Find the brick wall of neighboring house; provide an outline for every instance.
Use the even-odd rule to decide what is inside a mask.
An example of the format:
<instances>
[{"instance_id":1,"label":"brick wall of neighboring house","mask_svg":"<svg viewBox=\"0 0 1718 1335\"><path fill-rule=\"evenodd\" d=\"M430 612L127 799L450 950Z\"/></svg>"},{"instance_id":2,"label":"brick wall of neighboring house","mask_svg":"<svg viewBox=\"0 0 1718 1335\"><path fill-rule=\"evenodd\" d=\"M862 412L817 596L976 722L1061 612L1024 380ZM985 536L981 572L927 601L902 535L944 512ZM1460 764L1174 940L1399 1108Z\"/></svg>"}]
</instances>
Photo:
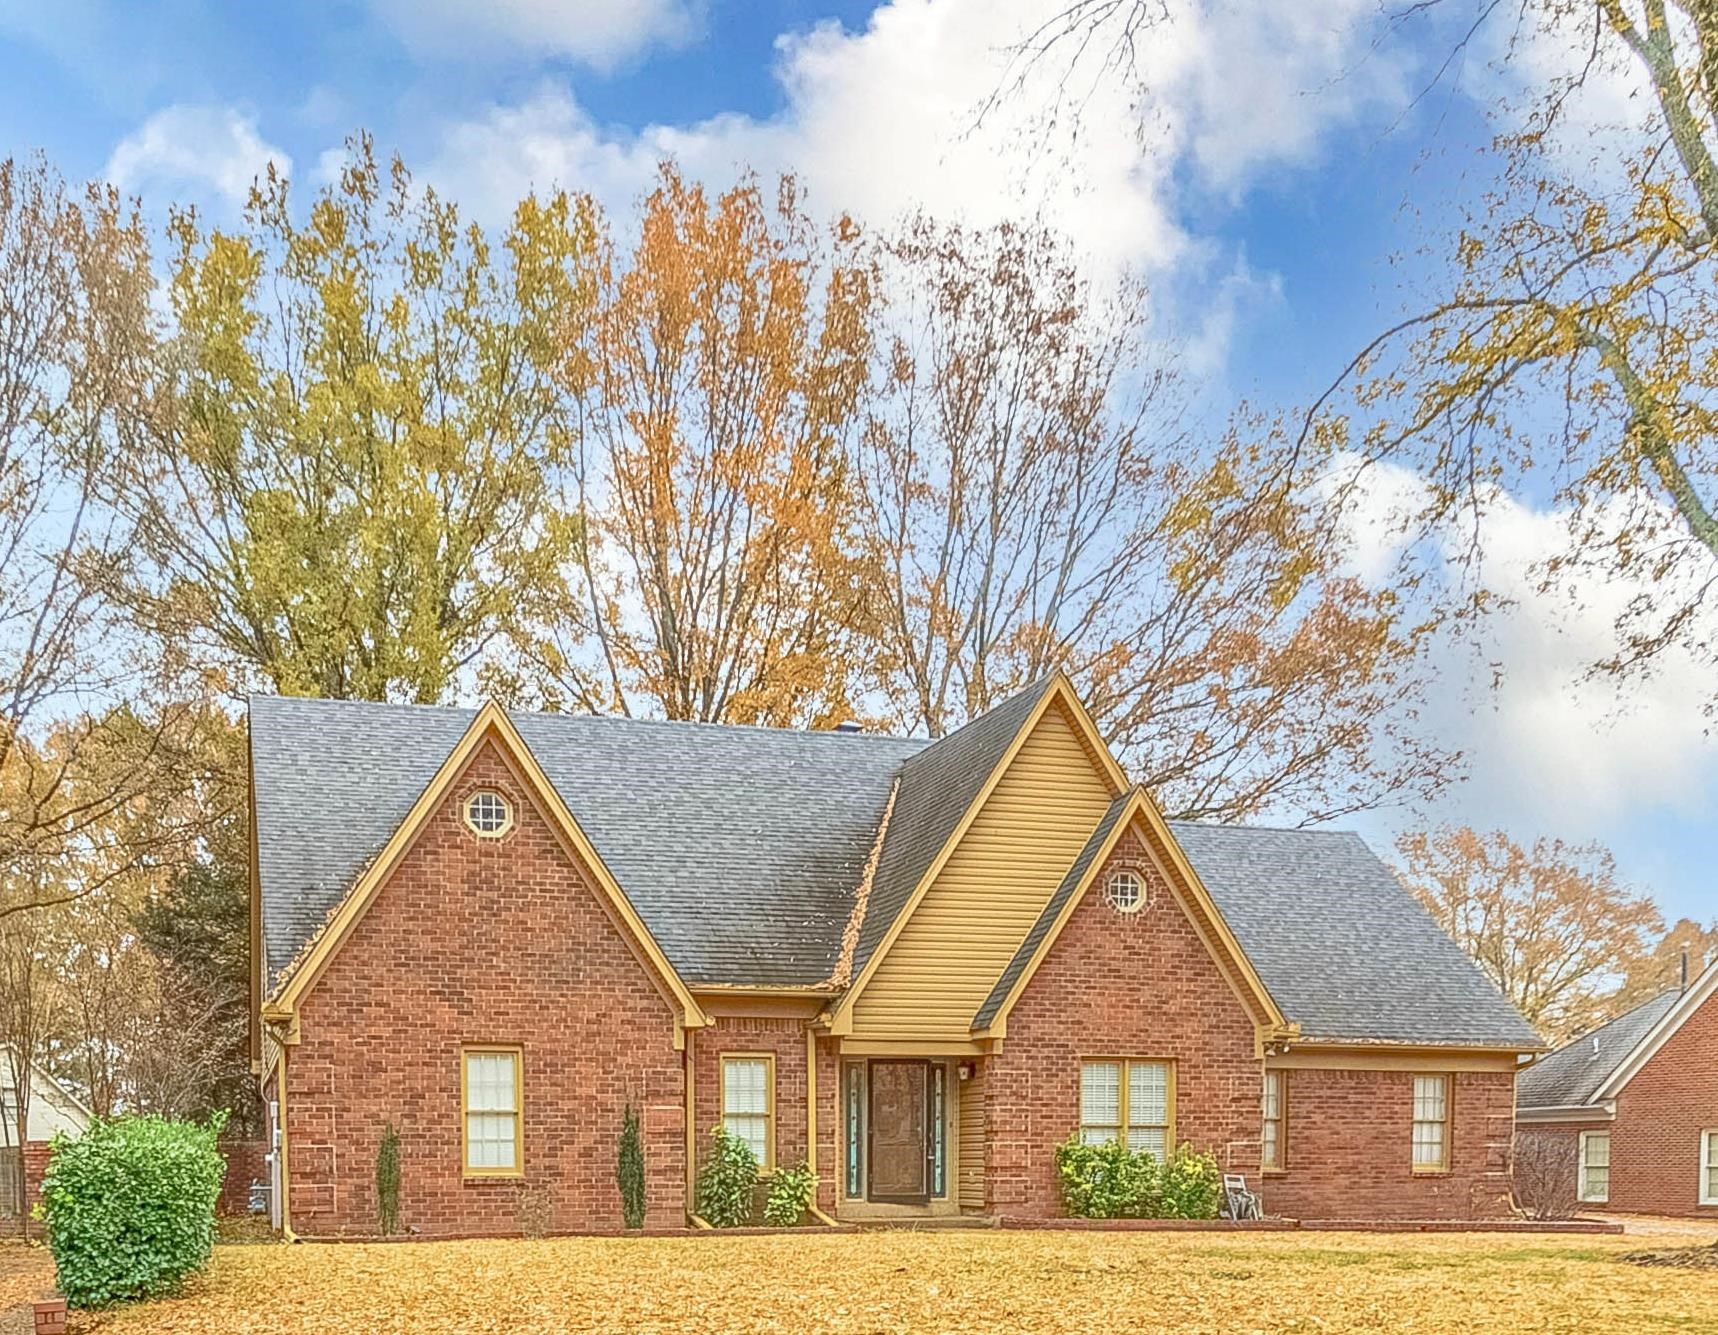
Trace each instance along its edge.
<instances>
[{"instance_id":1,"label":"brick wall of neighboring house","mask_svg":"<svg viewBox=\"0 0 1718 1335\"><path fill-rule=\"evenodd\" d=\"M1002 1050L985 1061L986 1120L991 1133L985 1167L986 1209L1005 1216L1048 1217L1062 1214L1052 1152L1079 1124L1080 1061L1098 1057L1171 1058L1175 1063L1175 1139L1214 1151L1227 1169L1256 1173L1258 1163L1261 1074L1252 1019L1167 886L1129 834L1088 892L1010 1014ZM1147 888L1147 903L1137 914L1118 913L1103 901L1103 887L1111 869L1123 864L1139 872Z\"/></svg>"},{"instance_id":2,"label":"brick wall of neighboring house","mask_svg":"<svg viewBox=\"0 0 1718 1335\"><path fill-rule=\"evenodd\" d=\"M1546 1189L1556 1198L1574 1200L1579 1181L1578 1158L1580 1133L1584 1131L1612 1131L1611 1121L1601 1119L1581 1122L1517 1122L1513 1150L1515 1200L1525 1209L1531 1209L1539 1185L1534 1179L1542 1174L1547 1178ZM1533 1163L1532 1144L1536 1140L1544 1140L1550 1147L1550 1152L1543 1162ZM1602 1210L1609 1207L1602 1205L1579 1205L1581 1210Z\"/></svg>"},{"instance_id":3,"label":"brick wall of neighboring house","mask_svg":"<svg viewBox=\"0 0 1718 1335\"><path fill-rule=\"evenodd\" d=\"M286 1120L292 1224L300 1235L365 1234L376 1230L375 1157L385 1122L394 1121L401 1136L401 1225L422 1235L620 1227L615 1165L624 1104L642 1107L649 1226L678 1226L684 1222L684 1091L681 1053L673 1047L675 1011L606 909L586 871L572 861L492 745L484 744L300 1007L302 1041L288 1051ZM523 1179L463 1177L461 1157L461 1043L521 1044L523 1051ZM502 839L476 839L462 823L461 802L478 787L496 787L513 802L517 823Z\"/></svg>"},{"instance_id":4,"label":"brick wall of neighboring house","mask_svg":"<svg viewBox=\"0 0 1718 1335\"><path fill-rule=\"evenodd\" d=\"M217 1206L218 1212L228 1215L246 1215L250 1209L250 1189L253 1182L260 1181L266 1184L270 1176L267 1157L270 1146L267 1139L222 1138L218 1147L227 1162Z\"/></svg>"},{"instance_id":5,"label":"brick wall of neighboring house","mask_svg":"<svg viewBox=\"0 0 1718 1335\"><path fill-rule=\"evenodd\" d=\"M1510 1153L1514 1111L1513 1072L1456 1072L1452 1078L1450 1170L1437 1174L1415 1174L1411 1162L1413 1072L1345 1069L1296 1069L1287 1071L1286 1171L1262 1179L1262 1195L1267 1212L1303 1219L1426 1219L1503 1217L1510 1212Z\"/></svg>"},{"instance_id":6,"label":"brick wall of neighboring house","mask_svg":"<svg viewBox=\"0 0 1718 1335\"><path fill-rule=\"evenodd\" d=\"M47 1168L51 1152L51 1142L39 1140L24 1141L22 1157L25 1191L26 1210L32 1210L40 1198L41 1187Z\"/></svg>"},{"instance_id":7,"label":"brick wall of neighboring house","mask_svg":"<svg viewBox=\"0 0 1718 1335\"><path fill-rule=\"evenodd\" d=\"M1703 1130L1718 1129L1718 995L1710 995L1618 1094L1615 1123L1612 1128L1611 1210L1718 1218L1718 1205L1699 1205L1700 1136Z\"/></svg>"}]
</instances>

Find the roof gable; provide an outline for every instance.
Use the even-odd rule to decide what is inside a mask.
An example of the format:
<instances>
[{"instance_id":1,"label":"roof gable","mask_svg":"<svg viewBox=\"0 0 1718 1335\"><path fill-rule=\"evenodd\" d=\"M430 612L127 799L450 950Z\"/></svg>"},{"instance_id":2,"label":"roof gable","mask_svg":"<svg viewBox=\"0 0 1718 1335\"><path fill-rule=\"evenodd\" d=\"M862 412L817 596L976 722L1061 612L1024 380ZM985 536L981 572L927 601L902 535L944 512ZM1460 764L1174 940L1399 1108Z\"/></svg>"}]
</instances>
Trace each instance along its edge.
<instances>
[{"instance_id":1,"label":"roof gable","mask_svg":"<svg viewBox=\"0 0 1718 1335\"><path fill-rule=\"evenodd\" d=\"M1656 996L1546 1055L1521 1073L1517 1082L1517 1110L1554 1107L1585 1107L1599 1102L1598 1091L1660 1021L1671 1011L1681 994L1671 991Z\"/></svg>"},{"instance_id":2,"label":"roof gable","mask_svg":"<svg viewBox=\"0 0 1718 1335\"><path fill-rule=\"evenodd\" d=\"M646 926L504 712L493 701L479 710L376 856L365 867L343 897L332 907L319 931L307 938L293 960L282 970L264 1009L265 1017L288 1019L369 907L425 822L447 800L454 784L480 746L493 744L532 794L540 812L591 875L604 902L651 967L679 1012L679 1022L690 1027L708 1023L704 1014Z\"/></svg>"},{"instance_id":3,"label":"roof gable","mask_svg":"<svg viewBox=\"0 0 1718 1335\"><path fill-rule=\"evenodd\" d=\"M1627 1054L1595 1094L1597 1099L1613 1099L1675 1035L1685 1023L1718 993L1718 961L1707 968L1695 982L1677 996L1666 1013L1650 1027L1634 1050Z\"/></svg>"}]
</instances>

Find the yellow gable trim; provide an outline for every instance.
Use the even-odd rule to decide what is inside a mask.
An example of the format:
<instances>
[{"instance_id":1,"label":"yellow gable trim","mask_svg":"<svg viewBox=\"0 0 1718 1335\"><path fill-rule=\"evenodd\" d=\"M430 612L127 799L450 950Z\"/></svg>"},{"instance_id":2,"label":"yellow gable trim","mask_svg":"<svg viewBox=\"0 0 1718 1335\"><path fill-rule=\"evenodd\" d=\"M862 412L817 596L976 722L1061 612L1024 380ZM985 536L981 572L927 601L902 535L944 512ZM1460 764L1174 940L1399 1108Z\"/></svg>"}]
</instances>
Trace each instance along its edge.
<instances>
[{"instance_id":1,"label":"yellow gable trim","mask_svg":"<svg viewBox=\"0 0 1718 1335\"><path fill-rule=\"evenodd\" d=\"M1172 865L1166 878L1177 897L1191 900L1208 918L1219 939L1213 944L1202 925L1189 913L1190 923L1222 970L1225 960L1240 976L1242 986L1235 989L1244 1006L1250 999L1265 1020L1259 1028L1261 1040L1290 1036L1295 1030L1282 1014L1224 920L1215 903L1186 860L1154 802L1143 788L1135 788L1113 827L987 1027L973 1032L977 1038L1005 1039L1008 1016L1125 834L1142 820L1170 854ZM1235 980L1224 970L1232 988Z\"/></svg>"},{"instance_id":2,"label":"yellow gable trim","mask_svg":"<svg viewBox=\"0 0 1718 1335\"><path fill-rule=\"evenodd\" d=\"M828 1026L831 1034L842 1035L852 1033L853 1004L876 972L898 937L1047 711L1060 704L1087 751L1105 762L1097 767L1111 786L1112 795L1126 790L1126 777L1113 759L1066 675L1059 672L1016 732L1005 751L912 892L850 988L829 1011Z\"/></svg>"},{"instance_id":3,"label":"yellow gable trim","mask_svg":"<svg viewBox=\"0 0 1718 1335\"><path fill-rule=\"evenodd\" d=\"M423 826L440 807L460 773L484 741L493 740L508 765L533 792L539 808L575 857L589 869L604 899L678 1006L677 1029L706 1026L710 1021L666 957L504 711L491 700L484 705L377 856L372 860L263 1008L263 1018L275 1022L288 1021L362 917Z\"/></svg>"}]
</instances>

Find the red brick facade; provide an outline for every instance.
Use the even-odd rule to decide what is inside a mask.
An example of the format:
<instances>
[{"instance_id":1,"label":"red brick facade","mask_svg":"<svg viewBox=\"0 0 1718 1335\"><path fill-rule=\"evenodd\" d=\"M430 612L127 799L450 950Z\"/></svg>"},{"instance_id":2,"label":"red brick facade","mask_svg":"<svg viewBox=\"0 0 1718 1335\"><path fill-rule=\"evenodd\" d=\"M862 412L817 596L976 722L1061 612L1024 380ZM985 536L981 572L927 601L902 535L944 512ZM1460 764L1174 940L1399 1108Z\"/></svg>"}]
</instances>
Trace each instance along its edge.
<instances>
[{"instance_id":1,"label":"red brick facade","mask_svg":"<svg viewBox=\"0 0 1718 1335\"><path fill-rule=\"evenodd\" d=\"M1197 934L1180 903L1130 834L1078 906L1009 1015L1003 1050L985 1061L986 1119L990 1134L986 1172L987 1209L1006 1216L1047 1217L1062 1213L1053 1160L1054 1147L1079 1126L1080 1067L1083 1057L1167 1058L1175 1062L1175 1139L1212 1150L1230 1171L1257 1173L1262 1062L1255 1054L1255 1023ZM1146 886L1146 904L1137 913L1121 914L1104 903L1102 888L1112 867L1137 870Z\"/></svg>"},{"instance_id":2,"label":"red brick facade","mask_svg":"<svg viewBox=\"0 0 1718 1335\"><path fill-rule=\"evenodd\" d=\"M1294 1069L1284 1071L1287 1105L1285 1171L1261 1178L1264 1203L1270 1213L1311 1220L1430 1219L1497 1218L1510 1213L1510 1159L1514 1113L1512 1072L1457 1072L1451 1078L1449 1168L1443 1173L1415 1173L1412 1169L1413 1072L1346 1069Z\"/></svg>"},{"instance_id":3,"label":"red brick facade","mask_svg":"<svg viewBox=\"0 0 1718 1335\"><path fill-rule=\"evenodd\" d=\"M1577 1147L1581 1130L1606 1130L1611 1134L1609 1200L1586 1209L1718 1219L1718 1204L1701 1205L1699 1187L1702 1132L1718 1129L1718 993L1712 993L1617 1094L1615 1120L1574 1123L1521 1122L1519 1132L1567 1137Z\"/></svg>"},{"instance_id":4,"label":"red brick facade","mask_svg":"<svg viewBox=\"0 0 1718 1335\"><path fill-rule=\"evenodd\" d=\"M301 1005L301 1042L288 1050L286 1111L292 1224L301 1236L375 1233L375 1157L385 1122L393 1120L401 1137L401 1226L421 1235L611 1228L622 1224L615 1169L624 1106L639 1108L646 1145L648 1225L677 1227L685 1221L683 1059L674 1046L674 1008L604 905L587 872L575 864L492 745L484 744ZM523 1178L465 1178L461 1169L460 1048L462 1044L519 1044L523 1052ZM461 800L477 787L496 787L513 802L517 823L503 839L477 839L459 817Z\"/></svg>"},{"instance_id":5,"label":"red brick facade","mask_svg":"<svg viewBox=\"0 0 1718 1335\"><path fill-rule=\"evenodd\" d=\"M285 1098L291 1225L303 1237L376 1233L375 1156L386 1122L401 1134L401 1228L419 1236L619 1229L622 1222L615 1167L624 1107L640 1110L647 1175L648 1227L680 1227L687 1217L686 1074L694 1078L693 1123L700 1154L721 1111L723 1053L769 1053L774 1057L775 1161L785 1166L807 1158L807 1020L793 1015L722 1017L675 1048L676 1008L650 965L492 743L482 745L299 1006L300 1041L286 1049ZM1009 1015L1005 1041L978 1064L983 1101L983 1210L1037 1220L1061 1214L1052 1153L1080 1123L1080 1061L1108 1056L1174 1062L1174 1140L1202 1148L1258 1186L1262 1062L1243 986L1216 961L1175 893L1130 833L1073 914ZM1451 1171L1429 1178L1409 1173L1410 1073L1307 1069L1290 1073L1287 1171L1261 1183L1268 1209L1303 1218L1478 1218L1506 1211L1513 1074L1461 1073L1453 1080ZM522 1176L469 1178L462 1170L461 1045L518 1045L523 1069ZM844 1162L839 1079L842 1040L821 1034L816 1046L818 1204L833 1213ZM479 787L501 790L516 812L513 828L500 839L478 839L459 816L464 798ZM1104 903L1102 887L1113 866L1133 868L1148 887L1142 910L1124 914ZM952 1191L962 1165L978 1163L967 1146L949 1170Z\"/></svg>"}]
</instances>

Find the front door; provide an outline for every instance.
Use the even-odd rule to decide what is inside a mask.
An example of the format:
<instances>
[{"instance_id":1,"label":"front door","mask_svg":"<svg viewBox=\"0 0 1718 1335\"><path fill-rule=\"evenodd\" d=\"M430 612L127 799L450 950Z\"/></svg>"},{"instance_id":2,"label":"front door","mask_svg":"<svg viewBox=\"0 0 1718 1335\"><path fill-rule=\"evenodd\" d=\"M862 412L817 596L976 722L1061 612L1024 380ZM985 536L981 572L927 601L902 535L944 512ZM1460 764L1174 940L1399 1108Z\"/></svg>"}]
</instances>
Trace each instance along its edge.
<instances>
[{"instance_id":1,"label":"front door","mask_svg":"<svg viewBox=\"0 0 1718 1335\"><path fill-rule=\"evenodd\" d=\"M929 1154L930 1090L929 1063L923 1060L875 1059L869 1063L868 1084L869 1170L868 1199L879 1202L923 1204L928 1200L930 1175Z\"/></svg>"}]
</instances>

